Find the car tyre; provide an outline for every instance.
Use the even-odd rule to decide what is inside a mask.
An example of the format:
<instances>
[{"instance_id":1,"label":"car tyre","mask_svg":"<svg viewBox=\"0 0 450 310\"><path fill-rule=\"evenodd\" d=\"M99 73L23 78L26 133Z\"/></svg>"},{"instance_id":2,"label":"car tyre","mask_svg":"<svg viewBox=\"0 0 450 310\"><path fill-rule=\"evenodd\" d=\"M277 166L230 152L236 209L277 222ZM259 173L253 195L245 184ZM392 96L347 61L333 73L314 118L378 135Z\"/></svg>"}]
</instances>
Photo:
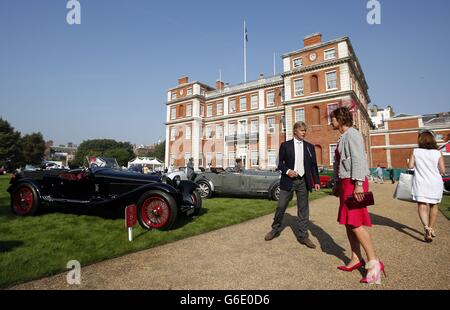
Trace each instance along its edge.
<instances>
[{"instance_id":1,"label":"car tyre","mask_svg":"<svg viewBox=\"0 0 450 310\"><path fill-rule=\"evenodd\" d=\"M211 198L212 194L212 191L210 186L208 182L204 180L203 181L199 181L197 184L199 185L199 189L198 190L200 194L201 198Z\"/></svg>"},{"instance_id":2,"label":"car tyre","mask_svg":"<svg viewBox=\"0 0 450 310\"><path fill-rule=\"evenodd\" d=\"M326 187L326 188L331 189L334 187L334 182L331 178L328 182L327 180Z\"/></svg>"},{"instance_id":3,"label":"car tyre","mask_svg":"<svg viewBox=\"0 0 450 310\"><path fill-rule=\"evenodd\" d=\"M197 190L194 190L193 194L192 192L192 196L194 203L194 211L193 215L195 216L200 214L202 207L202 198L200 194Z\"/></svg>"},{"instance_id":4,"label":"car tyre","mask_svg":"<svg viewBox=\"0 0 450 310\"><path fill-rule=\"evenodd\" d=\"M176 202L174 198L165 192L156 190L152 190L143 194L140 198L137 204L137 215L139 223L144 229L149 229L169 230L173 225L177 217L178 210Z\"/></svg>"},{"instance_id":5,"label":"car tyre","mask_svg":"<svg viewBox=\"0 0 450 310\"><path fill-rule=\"evenodd\" d=\"M278 184L280 183L276 184L272 190L272 195L271 195L273 200L278 201L280 197L280 184Z\"/></svg>"},{"instance_id":6,"label":"car tyre","mask_svg":"<svg viewBox=\"0 0 450 310\"><path fill-rule=\"evenodd\" d=\"M38 208L39 204L39 197L36 190L33 185L27 184L21 184L15 188L11 196L11 209L13 213L19 216L29 216L35 214Z\"/></svg>"}]
</instances>

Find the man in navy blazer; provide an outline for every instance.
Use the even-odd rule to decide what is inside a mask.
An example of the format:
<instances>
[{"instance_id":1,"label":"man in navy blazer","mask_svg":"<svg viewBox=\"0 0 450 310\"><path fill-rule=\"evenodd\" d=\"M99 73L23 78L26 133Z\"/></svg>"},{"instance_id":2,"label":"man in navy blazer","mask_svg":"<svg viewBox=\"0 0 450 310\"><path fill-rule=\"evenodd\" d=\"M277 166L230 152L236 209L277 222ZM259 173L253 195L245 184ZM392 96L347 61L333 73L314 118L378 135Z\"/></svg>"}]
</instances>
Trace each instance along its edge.
<instances>
[{"instance_id":1,"label":"man in navy blazer","mask_svg":"<svg viewBox=\"0 0 450 310\"><path fill-rule=\"evenodd\" d=\"M278 168L281 172L280 189L280 195L272 226L272 230L264 236L266 241L269 241L280 235L283 217L290 200L292 199L294 190L297 196L298 218L298 225L299 230L297 236L300 243L305 245L310 248L315 248L314 243L308 238L309 210L309 193L313 188L317 191L320 190L320 181L314 145L309 143L304 140L306 133L307 127L304 122L295 122L293 130L294 138L281 144L279 151L279 161Z\"/></svg>"}]
</instances>

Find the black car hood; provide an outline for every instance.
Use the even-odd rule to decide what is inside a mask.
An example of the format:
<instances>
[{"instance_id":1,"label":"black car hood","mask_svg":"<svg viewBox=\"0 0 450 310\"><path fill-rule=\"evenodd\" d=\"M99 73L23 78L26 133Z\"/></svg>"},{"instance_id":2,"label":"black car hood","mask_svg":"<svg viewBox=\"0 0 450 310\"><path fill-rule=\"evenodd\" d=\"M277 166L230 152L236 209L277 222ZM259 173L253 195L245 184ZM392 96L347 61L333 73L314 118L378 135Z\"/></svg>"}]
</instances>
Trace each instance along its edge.
<instances>
[{"instance_id":1,"label":"black car hood","mask_svg":"<svg viewBox=\"0 0 450 310\"><path fill-rule=\"evenodd\" d=\"M153 175L143 174L135 172L122 171L109 168L92 168L92 172L96 178L107 178L126 181L152 182L161 182L161 177Z\"/></svg>"}]
</instances>

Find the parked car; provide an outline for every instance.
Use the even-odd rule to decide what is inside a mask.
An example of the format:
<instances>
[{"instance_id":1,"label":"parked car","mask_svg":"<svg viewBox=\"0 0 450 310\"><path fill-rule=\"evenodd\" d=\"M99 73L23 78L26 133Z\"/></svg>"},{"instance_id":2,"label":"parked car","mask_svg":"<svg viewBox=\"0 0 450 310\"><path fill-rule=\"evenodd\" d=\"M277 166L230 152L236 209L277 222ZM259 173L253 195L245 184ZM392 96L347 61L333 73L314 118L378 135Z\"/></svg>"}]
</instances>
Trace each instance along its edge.
<instances>
[{"instance_id":1,"label":"parked car","mask_svg":"<svg viewBox=\"0 0 450 310\"><path fill-rule=\"evenodd\" d=\"M280 171L254 170L242 170L241 172L237 172L232 168L223 169L223 168L216 168L212 167L210 171L206 171L198 175L194 180L199 186L199 190L201 198L210 198L213 194L228 196L253 196L266 197L270 199L278 200L280 192Z\"/></svg>"},{"instance_id":2,"label":"parked car","mask_svg":"<svg viewBox=\"0 0 450 310\"><path fill-rule=\"evenodd\" d=\"M444 191L450 192L450 175L447 175L443 176L444 187Z\"/></svg>"},{"instance_id":3,"label":"parked car","mask_svg":"<svg viewBox=\"0 0 450 310\"><path fill-rule=\"evenodd\" d=\"M184 180L188 180L186 171L186 167L179 167L178 170L171 173L167 174L167 177L175 181ZM204 172L205 170L200 167L199 170L195 170L194 173L194 178L193 176L194 180L196 176Z\"/></svg>"},{"instance_id":4,"label":"parked car","mask_svg":"<svg viewBox=\"0 0 450 310\"><path fill-rule=\"evenodd\" d=\"M100 167L92 164L90 168L76 169L72 170L64 169L25 171L13 175L8 190L11 197L11 208L13 213L19 216L27 216L35 214L38 209L47 205L69 205L82 208L102 206L106 207L119 206L137 205L137 215L140 225L146 229L154 229L166 230L171 228L180 213L188 215L198 215L202 206L202 198L196 190L198 185L190 181L173 182L164 177L134 173L106 167Z\"/></svg>"},{"instance_id":5,"label":"parked car","mask_svg":"<svg viewBox=\"0 0 450 310\"><path fill-rule=\"evenodd\" d=\"M331 176L327 175L321 175L319 176L320 180L320 184L321 188L333 188L334 182L333 178Z\"/></svg>"}]
</instances>

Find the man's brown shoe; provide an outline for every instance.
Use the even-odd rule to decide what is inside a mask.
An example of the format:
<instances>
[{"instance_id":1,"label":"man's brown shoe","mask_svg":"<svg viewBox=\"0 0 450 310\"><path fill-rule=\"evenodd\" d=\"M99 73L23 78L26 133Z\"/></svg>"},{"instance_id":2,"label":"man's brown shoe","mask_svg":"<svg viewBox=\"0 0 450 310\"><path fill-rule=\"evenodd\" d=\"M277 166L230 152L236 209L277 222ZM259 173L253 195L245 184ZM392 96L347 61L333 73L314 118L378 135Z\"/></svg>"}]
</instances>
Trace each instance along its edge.
<instances>
[{"instance_id":1,"label":"man's brown shoe","mask_svg":"<svg viewBox=\"0 0 450 310\"><path fill-rule=\"evenodd\" d=\"M298 241L302 244L303 244L309 248L314 249L316 248L315 244L307 237L308 238L301 239Z\"/></svg>"},{"instance_id":2,"label":"man's brown shoe","mask_svg":"<svg viewBox=\"0 0 450 310\"><path fill-rule=\"evenodd\" d=\"M264 239L266 240L264 241L269 241L279 236L279 233L274 231L271 231L266 234Z\"/></svg>"}]
</instances>

